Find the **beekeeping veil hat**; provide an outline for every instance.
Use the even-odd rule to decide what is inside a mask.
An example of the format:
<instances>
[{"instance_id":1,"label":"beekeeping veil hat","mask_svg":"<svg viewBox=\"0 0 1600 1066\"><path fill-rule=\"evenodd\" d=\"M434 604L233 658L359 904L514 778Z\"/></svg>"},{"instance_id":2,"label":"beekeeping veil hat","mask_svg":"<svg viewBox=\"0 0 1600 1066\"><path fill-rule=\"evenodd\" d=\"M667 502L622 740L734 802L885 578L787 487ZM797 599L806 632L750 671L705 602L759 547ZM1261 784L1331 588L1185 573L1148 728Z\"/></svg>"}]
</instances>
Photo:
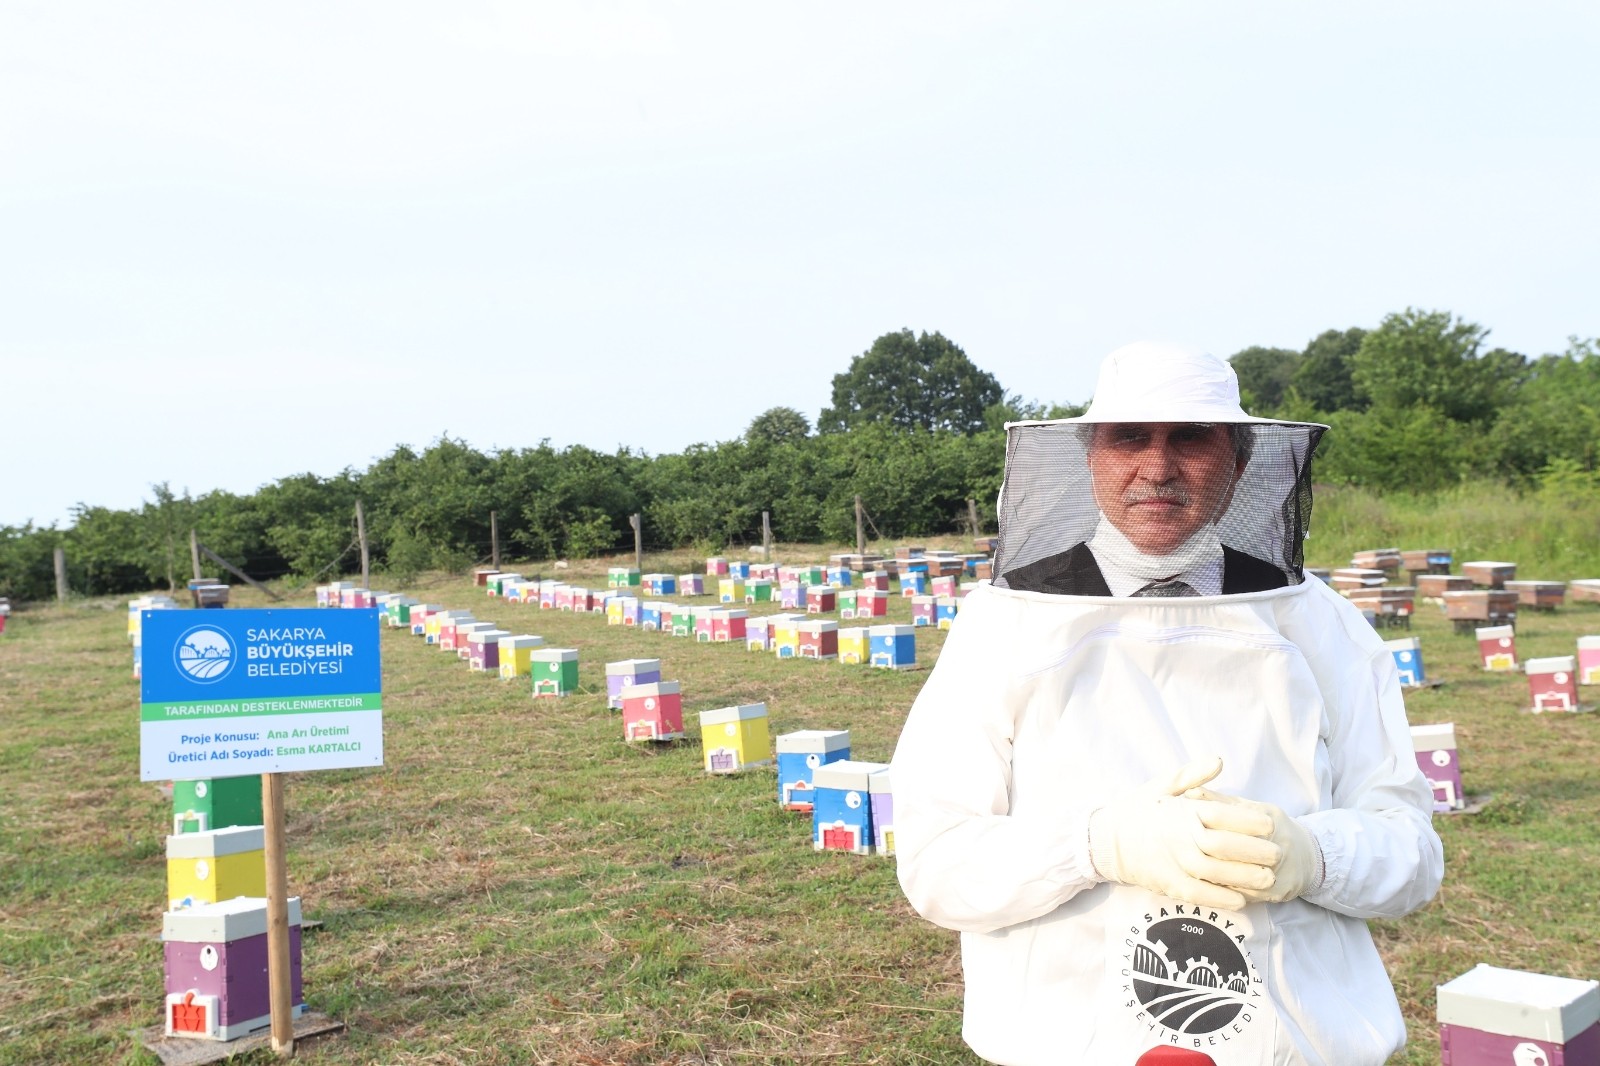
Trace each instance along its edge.
<instances>
[{"instance_id":1,"label":"beekeeping veil hat","mask_svg":"<svg viewBox=\"0 0 1600 1066\"><path fill-rule=\"evenodd\" d=\"M1228 363L1214 356L1172 345L1140 341L1114 351L1103 362L1092 404L1083 416L1070 419L1008 423L1005 474L998 508L1000 534L994 570L996 586L1028 588L1018 569L1052 559L1092 541L1098 558L1104 545L1125 552L1131 572L1143 565L1152 577L1183 570L1186 562L1222 545L1279 569L1288 585L1303 581L1303 541L1308 531L1311 506L1311 457L1326 426L1253 417L1242 409L1236 375ZM1174 441L1218 439L1210 427L1224 426L1232 452L1211 463L1214 476L1196 477L1203 464L1190 464L1160 487L1164 475L1146 471L1125 485L1112 485L1104 452L1091 464L1091 452L1137 434L1113 424L1175 428ZM1134 543L1142 539L1112 498L1106 501L1118 514L1119 527L1096 498L1095 469L1101 472L1104 493L1203 495L1203 523L1181 544L1163 547L1150 559ZM1179 509L1151 507L1157 515L1136 521L1170 521L1159 512Z\"/></svg>"}]
</instances>

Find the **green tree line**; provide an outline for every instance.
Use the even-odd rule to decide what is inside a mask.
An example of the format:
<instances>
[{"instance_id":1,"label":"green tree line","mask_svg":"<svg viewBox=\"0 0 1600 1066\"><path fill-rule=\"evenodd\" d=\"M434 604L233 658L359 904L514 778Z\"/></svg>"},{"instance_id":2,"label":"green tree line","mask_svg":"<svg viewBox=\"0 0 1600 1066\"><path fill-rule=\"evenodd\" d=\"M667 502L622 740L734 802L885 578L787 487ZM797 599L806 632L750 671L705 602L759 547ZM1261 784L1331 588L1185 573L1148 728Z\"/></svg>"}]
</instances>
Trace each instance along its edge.
<instances>
[{"instance_id":1,"label":"green tree line","mask_svg":"<svg viewBox=\"0 0 1600 1066\"><path fill-rule=\"evenodd\" d=\"M964 523L967 498L979 501L980 519L991 530L1004 459L1003 422L1077 414L1083 407L1025 401L976 366L959 346L940 334L886 333L833 379L832 401L814 428L802 413L783 406L758 414L741 437L655 456L550 444L484 453L447 436L418 451L402 445L364 470L287 476L245 496L216 490L192 497L159 483L140 507L123 511L80 503L68 527L0 526L0 594L25 601L54 595L53 550L66 549L71 589L82 594L120 593L182 583L189 575L188 532L253 576L305 582L355 570L353 507L362 501L374 567L398 581L428 568L461 569L489 556L491 512L496 515L503 555L534 558L581 557L631 547L630 513L642 513L646 547L715 549L760 541L763 510L780 540L850 542L854 536L854 496L864 498L875 536L893 538L950 531ZM1403 311L1372 329L1326 330L1301 350L1253 347L1232 356L1249 411L1332 425L1319 460L1318 480L1388 492L1426 493L1487 479L1514 490L1558 484L1563 493L1597 493L1600 431L1600 364L1595 341L1573 340L1565 353L1534 358L1484 346L1488 331L1445 312Z\"/></svg>"}]
</instances>

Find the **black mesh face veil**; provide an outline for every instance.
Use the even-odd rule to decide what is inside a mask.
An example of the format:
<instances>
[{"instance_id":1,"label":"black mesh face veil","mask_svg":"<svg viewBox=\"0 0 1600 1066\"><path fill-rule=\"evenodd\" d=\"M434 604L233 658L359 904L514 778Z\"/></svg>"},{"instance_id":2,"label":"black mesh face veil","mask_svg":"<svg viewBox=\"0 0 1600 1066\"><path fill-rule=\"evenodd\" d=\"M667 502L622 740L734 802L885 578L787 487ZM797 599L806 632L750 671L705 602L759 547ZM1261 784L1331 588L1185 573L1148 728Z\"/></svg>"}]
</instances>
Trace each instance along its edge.
<instances>
[{"instance_id":1,"label":"black mesh face veil","mask_svg":"<svg viewBox=\"0 0 1600 1066\"><path fill-rule=\"evenodd\" d=\"M996 587L1060 593L1069 587L1040 575L1055 573L1083 558L1087 542L1116 539L1142 553L1164 557L1186 545L1220 541L1232 566L1266 574L1271 586L1303 582L1304 542L1311 518L1311 457L1325 427L1271 422L1223 423L1121 423L1063 420L1009 425L1004 479L999 504L999 539L994 570Z\"/></svg>"}]
</instances>

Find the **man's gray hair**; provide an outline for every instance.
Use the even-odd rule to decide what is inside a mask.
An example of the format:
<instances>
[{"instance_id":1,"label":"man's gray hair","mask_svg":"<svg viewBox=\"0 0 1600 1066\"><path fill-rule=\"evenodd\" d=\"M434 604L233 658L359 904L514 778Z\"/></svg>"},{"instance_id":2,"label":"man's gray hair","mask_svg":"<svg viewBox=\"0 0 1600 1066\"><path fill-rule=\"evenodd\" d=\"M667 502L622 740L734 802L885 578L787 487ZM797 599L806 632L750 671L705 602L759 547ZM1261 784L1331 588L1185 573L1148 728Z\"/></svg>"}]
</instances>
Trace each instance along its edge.
<instances>
[{"instance_id":1,"label":"man's gray hair","mask_svg":"<svg viewBox=\"0 0 1600 1066\"><path fill-rule=\"evenodd\" d=\"M1223 423L1229 431L1235 454L1236 466L1241 468L1247 464L1252 456L1254 444L1254 428L1248 425L1237 423ZM1086 453L1092 449L1095 433L1098 427L1117 423L1080 423L1076 428L1076 433Z\"/></svg>"}]
</instances>

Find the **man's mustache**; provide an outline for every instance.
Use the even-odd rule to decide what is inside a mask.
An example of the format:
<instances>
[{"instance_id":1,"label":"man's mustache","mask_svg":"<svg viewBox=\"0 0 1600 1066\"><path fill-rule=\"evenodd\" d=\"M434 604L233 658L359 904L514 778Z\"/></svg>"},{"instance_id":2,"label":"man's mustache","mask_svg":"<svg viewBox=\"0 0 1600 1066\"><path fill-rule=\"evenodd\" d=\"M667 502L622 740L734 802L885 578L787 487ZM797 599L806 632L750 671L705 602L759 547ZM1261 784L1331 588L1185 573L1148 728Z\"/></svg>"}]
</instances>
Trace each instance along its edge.
<instances>
[{"instance_id":1,"label":"man's mustache","mask_svg":"<svg viewBox=\"0 0 1600 1066\"><path fill-rule=\"evenodd\" d=\"M1129 506L1147 502L1158 501L1171 503L1181 506L1188 506L1192 501L1191 495L1178 486L1155 486L1138 490L1131 490L1124 495L1123 503Z\"/></svg>"}]
</instances>

